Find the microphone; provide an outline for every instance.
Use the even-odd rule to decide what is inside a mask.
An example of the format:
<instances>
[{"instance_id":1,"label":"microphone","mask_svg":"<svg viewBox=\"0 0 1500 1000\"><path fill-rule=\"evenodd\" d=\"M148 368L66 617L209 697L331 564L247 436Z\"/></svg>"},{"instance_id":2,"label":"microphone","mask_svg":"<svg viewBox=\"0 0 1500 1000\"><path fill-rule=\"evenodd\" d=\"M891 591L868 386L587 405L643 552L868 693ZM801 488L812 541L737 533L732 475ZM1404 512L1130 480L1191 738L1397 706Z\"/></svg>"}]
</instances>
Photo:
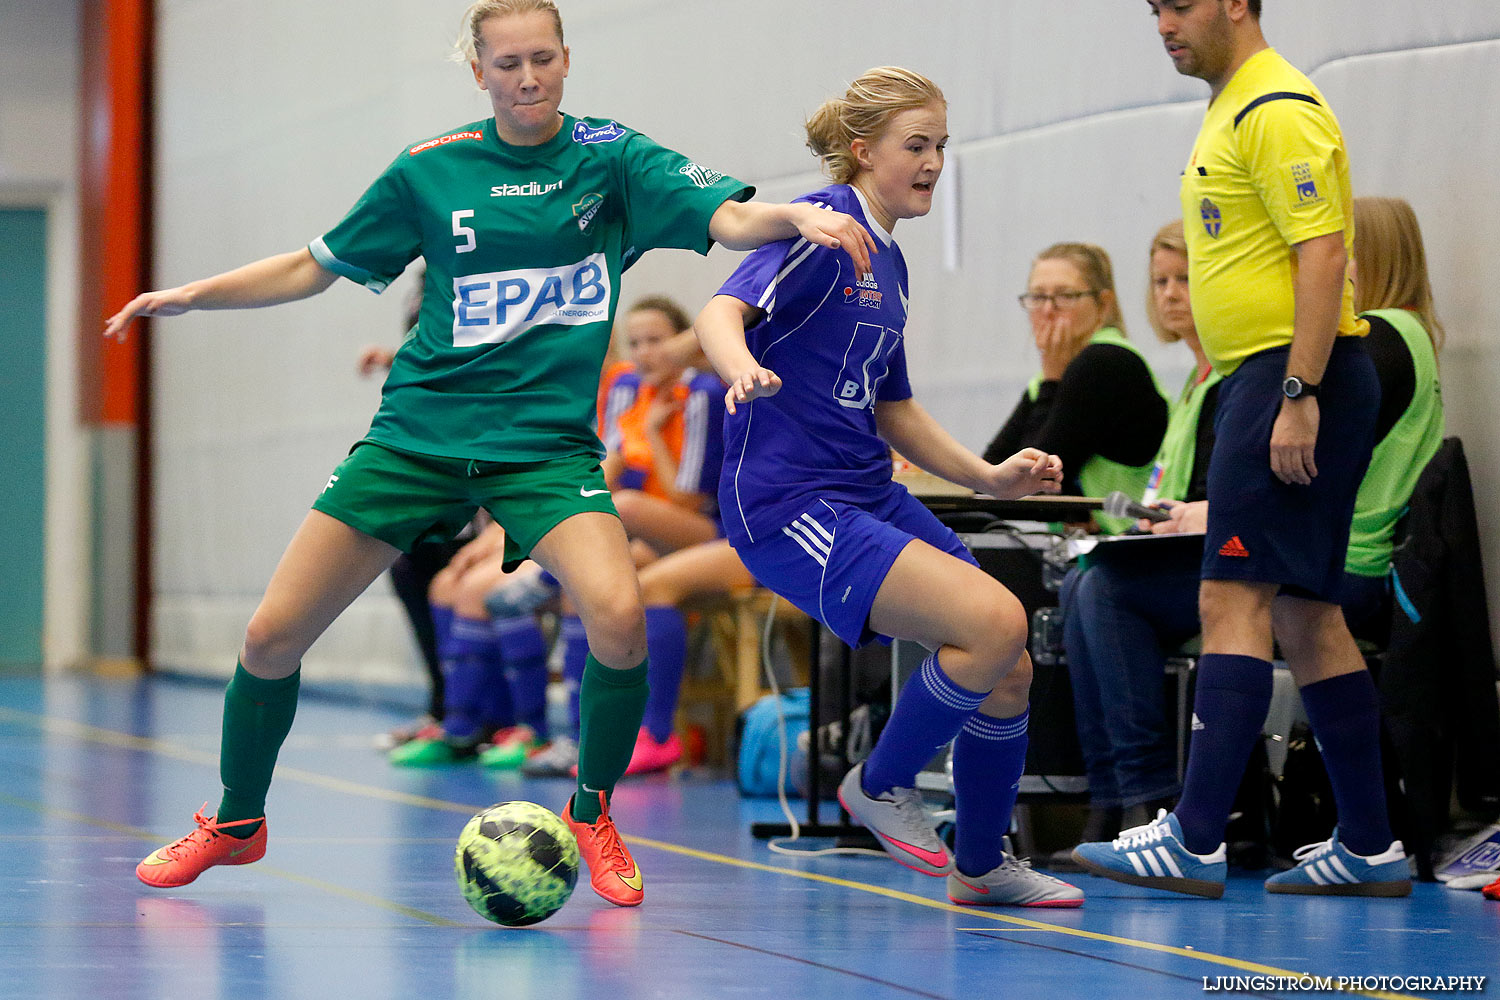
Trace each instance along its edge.
<instances>
[{"instance_id":1,"label":"microphone","mask_svg":"<svg viewBox=\"0 0 1500 1000\"><path fill-rule=\"evenodd\" d=\"M1125 492L1117 490L1112 492L1105 498L1102 509L1105 514L1112 517L1121 517L1144 518L1154 522L1169 521L1171 516L1168 511L1157 507L1146 506L1135 501Z\"/></svg>"}]
</instances>

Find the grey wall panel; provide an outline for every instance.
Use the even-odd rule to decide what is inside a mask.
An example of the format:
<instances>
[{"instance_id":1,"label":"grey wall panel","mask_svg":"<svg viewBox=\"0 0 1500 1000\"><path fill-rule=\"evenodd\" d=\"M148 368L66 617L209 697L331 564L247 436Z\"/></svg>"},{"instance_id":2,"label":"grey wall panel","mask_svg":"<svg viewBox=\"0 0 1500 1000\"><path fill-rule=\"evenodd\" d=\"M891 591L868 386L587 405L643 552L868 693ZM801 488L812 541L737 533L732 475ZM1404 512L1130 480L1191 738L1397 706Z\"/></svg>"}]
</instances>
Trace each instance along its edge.
<instances>
[{"instance_id":1,"label":"grey wall panel","mask_svg":"<svg viewBox=\"0 0 1500 1000\"><path fill-rule=\"evenodd\" d=\"M76 167L78 59L75 51L79 18L74 3L61 2L41 4L33 0L0 0L0 185L38 184L71 188Z\"/></svg>"}]
</instances>

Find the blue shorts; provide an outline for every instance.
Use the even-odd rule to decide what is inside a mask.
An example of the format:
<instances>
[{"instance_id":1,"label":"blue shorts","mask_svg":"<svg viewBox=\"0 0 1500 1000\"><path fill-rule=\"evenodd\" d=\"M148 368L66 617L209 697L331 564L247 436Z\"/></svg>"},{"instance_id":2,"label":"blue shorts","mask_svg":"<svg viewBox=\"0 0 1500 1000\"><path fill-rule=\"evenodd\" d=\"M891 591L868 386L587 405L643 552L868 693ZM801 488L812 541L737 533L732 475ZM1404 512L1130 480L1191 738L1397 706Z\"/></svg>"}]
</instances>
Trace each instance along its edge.
<instances>
[{"instance_id":1,"label":"blue shorts","mask_svg":"<svg viewBox=\"0 0 1500 1000\"><path fill-rule=\"evenodd\" d=\"M1216 436L1208 476L1209 514L1202 567L1203 579L1280 583L1282 593L1334 603L1339 601L1351 521L1358 489L1369 465L1380 395L1379 381L1361 338L1339 337L1333 348L1318 396L1320 419L1314 458L1318 473L1309 486L1285 484L1272 473L1269 455L1270 436L1283 399L1281 385L1286 373L1288 347L1267 350L1248 357L1221 385L1214 428Z\"/></svg>"},{"instance_id":2,"label":"blue shorts","mask_svg":"<svg viewBox=\"0 0 1500 1000\"><path fill-rule=\"evenodd\" d=\"M973 565L979 565L954 532L940 522L903 487L895 486L876 499L859 505L837 500L817 500L780 532L735 550L757 581L825 625L849 646L859 647L877 638L890 641L869 629L868 620L876 595L897 555L915 538Z\"/></svg>"}]
</instances>

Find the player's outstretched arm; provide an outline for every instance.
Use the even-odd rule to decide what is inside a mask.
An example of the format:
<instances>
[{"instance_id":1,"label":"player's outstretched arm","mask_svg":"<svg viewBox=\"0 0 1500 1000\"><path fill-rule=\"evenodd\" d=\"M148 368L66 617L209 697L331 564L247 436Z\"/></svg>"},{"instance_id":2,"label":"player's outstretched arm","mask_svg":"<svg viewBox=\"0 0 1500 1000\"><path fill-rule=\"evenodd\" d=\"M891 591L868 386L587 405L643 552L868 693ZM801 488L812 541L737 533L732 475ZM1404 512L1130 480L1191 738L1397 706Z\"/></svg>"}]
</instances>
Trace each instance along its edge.
<instances>
[{"instance_id":1,"label":"player's outstretched arm","mask_svg":"<svg viewBox=\"0 0 1500 1000\"><path fill-rule=\"evenodd\" d=\"M986 474L992 467L956 440L913 397L901 400L878 400L874 406L878 434L899 453L918 467L936 476L977 491L987 491Z\"/></svg>"},{"instance_id":2,"label":"player's outstretched arm","mask_svg":"<svg viewBox=\"0 0 1500 1000\"><path fill-rule=\"evenodd\" d=\"M1000 463L990 467L988 491L998 498L1013 499L1040 493L1055 494L1060 493L1063 465L1059 457L1034 448L1025 448Z\"/></svg>"},{"instance_id":3,"label":"player's outstretched arm","mask_svg":"<svg viewBox=\"0 0 1500 1000\"><path fill-rule=\"evenodd\" d=\"M913 398L902 400L877 401L875 411L879 435L903 456L927 472L971 489L1007 499L1038 493L1056 493L1060 490L1061 460L1037 449L1025 449L996 465L991 465L958 442Z\"/></svg>"},{"instance_id":4,"label":"player's outstretched arm","mask_svg":"<svg viewBox=\"0 0 1500 1000\"><path fill-rule=\"evenodd\" d=\"M130 321L138 316L174 316L193 310L257 308L302 299L323 291L336 280L337 275L318 264L306 247L299 250L262 259L236 269L170 289L141 293L107 321L104 336L123 340Z\"/></svg>"},{"instance_id":5,"label":"player's outstretched arm","mask_svg":"<svg viewBox=\"0 0 1500 1000\"><path fill-rule=\"evenodd\" d=\"M732 296L716 295L705 307L695 322L694 329L706 355L721 379L729 386L725 398L727 412L734 415L738 405L760 397L773 395L781 388L781 379L772 371L760 365L749 351L745 338L745 327L758 319L761 310Z\"/></svg>"},{"instance_id":6,"label":"player's outstretched arm","mask_svg":"<svg viewBox=\"0 0 1500 1000\"><path fill-rule=\"evenodd\" d=\"M731 250L749 250L776 240L800 236L813 243L834 249L844 248L849 254L861 276L871 272L870 256L878 251L874 239L862 224L847 214L817 208L807 203L769 204L726 201L716 211L709 222L709 236Z\"/></svg>"}]
</instances>

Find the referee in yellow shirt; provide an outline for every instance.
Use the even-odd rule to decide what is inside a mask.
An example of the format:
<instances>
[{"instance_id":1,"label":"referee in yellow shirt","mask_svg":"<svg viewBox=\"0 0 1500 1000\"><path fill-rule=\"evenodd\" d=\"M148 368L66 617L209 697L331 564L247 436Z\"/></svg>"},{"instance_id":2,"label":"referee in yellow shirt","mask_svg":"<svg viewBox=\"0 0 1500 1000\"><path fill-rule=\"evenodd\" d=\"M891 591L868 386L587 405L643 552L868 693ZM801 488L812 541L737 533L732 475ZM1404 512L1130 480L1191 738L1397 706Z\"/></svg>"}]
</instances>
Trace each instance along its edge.
<instances>
[{"instance_id":1,"label":"referee in yellow shirt","mask_svg":"<svg viewBox=\"0 0 1500 1000\"><path fill-rule=\"evenodd\" d=\"M1342 895L1407 895L1411 888L1404 850L1391 834L1381 773L1377 693L1337 604L1355 496L1370 460L1380 389L1362 340L1369 327L1354 315L1347 265L1353 237L1351 188L1341 127L1316 87L1266 44L1260 25L1261 0L1148 0L1166 50L1178 72L1210 83L1210 104L1181 182L1194 320L1211 363L1224 375L1216 417L1200 600L1204 652L1198 663L1192 742L1182 796L1175 810L1106 844L1082 844L1074 855L1087 870L1116 880L1217 898L1223 894L1226 870L1223 836L1232 801L1269 706L1272 688L1273 633L1300 689L1334 789L1340 822L1328 841L1298 850L1299 866L1267 880L1271 892Z\"/></svg>"}]
</instances>

